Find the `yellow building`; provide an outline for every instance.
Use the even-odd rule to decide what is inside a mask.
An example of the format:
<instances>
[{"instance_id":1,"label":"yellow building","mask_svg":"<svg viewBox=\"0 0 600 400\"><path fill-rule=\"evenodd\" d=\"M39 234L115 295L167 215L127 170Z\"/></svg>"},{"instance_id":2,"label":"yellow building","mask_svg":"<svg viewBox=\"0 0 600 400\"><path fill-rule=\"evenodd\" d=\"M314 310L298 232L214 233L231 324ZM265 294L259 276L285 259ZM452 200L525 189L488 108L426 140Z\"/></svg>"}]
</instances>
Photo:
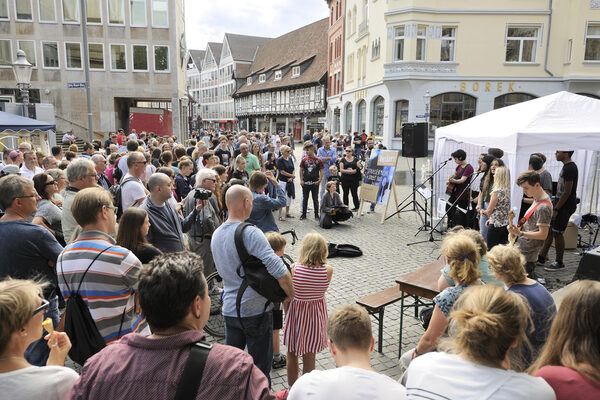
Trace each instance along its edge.
<instances>
[{"instance_id":1,"label":"yellow building","mask_svg":"<svg viewBox=\"0 0 600 400\"><path fill-rule=\"evenodd\" d=\"M487 0L455 0L451 2L438 0L346 0L345 42L344 89L338 109L329 112L340 112L341 132L372 132L391 148L401 148L401 125L405 122L426 122L429 115L431 138L435 127L447 125L497 108L564 90L596 97L600 96L600 0L506 0L502 2Z\"/></svg>"}]
</instances>

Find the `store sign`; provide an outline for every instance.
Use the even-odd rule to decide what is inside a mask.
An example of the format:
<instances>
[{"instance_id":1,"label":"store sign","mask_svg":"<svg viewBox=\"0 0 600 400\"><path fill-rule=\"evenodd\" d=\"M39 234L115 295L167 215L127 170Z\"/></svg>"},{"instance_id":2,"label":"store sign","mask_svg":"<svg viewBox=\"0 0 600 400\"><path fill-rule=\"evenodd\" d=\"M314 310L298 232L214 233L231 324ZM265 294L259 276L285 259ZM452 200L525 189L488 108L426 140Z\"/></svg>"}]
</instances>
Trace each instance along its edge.
<instances>
[{"instance_id":1,"label":"store sign","mask_svg":"<svg viewBox=\"0 0 600 400\"><path fill-rule=\"evenodd\" d=\"M483 92L515 92L515 82L479 82L460 82L460 86L459 88L461 92L469 90L476 92L482 91Z\"/></svg>"},{"instance_id":2,"label":"store sign","mask_svg":"<svg viewBox=\"0 0 600 400\"><path fill-rule=\"evenodd\" d=\"M362 99L366 98L367 96L367 91L365 88L364 90L356 91L354 94L355 100Z\"/></svg>"}]
</instances>

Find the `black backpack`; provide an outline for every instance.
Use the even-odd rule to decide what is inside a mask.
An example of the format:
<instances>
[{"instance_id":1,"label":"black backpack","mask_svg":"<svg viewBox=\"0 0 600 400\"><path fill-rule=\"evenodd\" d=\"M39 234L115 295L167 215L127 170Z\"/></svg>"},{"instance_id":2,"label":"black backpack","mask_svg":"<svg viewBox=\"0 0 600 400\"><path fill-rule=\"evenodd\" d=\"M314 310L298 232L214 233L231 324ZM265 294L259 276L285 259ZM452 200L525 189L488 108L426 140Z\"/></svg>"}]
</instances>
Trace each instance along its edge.
<instances>
[{"instance_id":1,"label":"black backpack","mask_svg":"<svg viewBox=\"0 0 600 400\"><path fill-rule=\"evenodd\" d=\"M247 288L249 286L259 294L267 299L264 309L265 311L271 302L280 303L288 296L280 286L277 279L269 274L261 260L256 257L249 254L243 242L243 231L246 227L255 225L244 222L239 225L236 229L234 237L235 244L241 263L237 269L237 273L242 279L242 283L239 288L236 300L236 311L239 319L241 320L241 302L243 294Z\"/></svg>"},{"instance_id":2,"label":"black backpack","mask_svg":"<svg viewBox=\"0 0 600 400\"><path fill-rule=\"evenodd\" d=\"M357 246L349 244L341 244L329 243L328 248L328 258L343 257L353 258L362 256L363 254L362 250Z\"/></svg>"},{"instance_id":3,"label":"black backpack","mask_svg":"<svg viewBox=\"0 0 600 400\"><path fill-rule=\"evenodd\" d=\"M136 180L137 179L133 177L129 177L119 184L115 178L115 185L111 186L109 190L113 198L113 204L117 211L117 220L121 216L123 212L122 201L122 187L128 182Z\"/></svg>"},{"instance_id":4,"label":"black backpack","mask_svg":"<svg viewBox=\"0 0 600 400\"><path fill-rule=\"evenodd\" d=\"M109 246L97 254L84 272L76 292L73 292L67 283L64 273L61 253L61 274L66 287L70 294L69 298L66 303L64 331L70 339L72 346L69 352L69 357L74 361L83 366L88 358L100 351L106 346L104 339L100 334L87 305L80 294L80 289L86 274L98 257L112 246ZM121 332L124 317L126 309L126 306L121 318L118 337Z\"/></svg>"},{"instance_id":5,"label":"black backpack","mask_svg":"<svg viewBox=\"0 0 600 400\"><path fill-rule=\"evenodd\" d=\"M114 182L118 182L122 179L123 175L123 174L122 170L118 167L118 162L120 159L120 158L116 160L114 169L113 170L113 176Z\"/></svg>"}]
</instances>

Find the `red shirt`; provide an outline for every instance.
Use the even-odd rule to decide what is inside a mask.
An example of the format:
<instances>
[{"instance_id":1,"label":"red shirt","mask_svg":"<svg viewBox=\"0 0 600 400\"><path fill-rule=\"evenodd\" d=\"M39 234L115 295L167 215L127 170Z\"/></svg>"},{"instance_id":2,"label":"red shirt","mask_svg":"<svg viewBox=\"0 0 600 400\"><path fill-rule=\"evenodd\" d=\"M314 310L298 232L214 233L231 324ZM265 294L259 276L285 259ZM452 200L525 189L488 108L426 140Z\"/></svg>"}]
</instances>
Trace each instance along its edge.
<instances>
[{"instance_id":1,"label":"red shirt","mask_svg":"<svg viewBox=\"0 0 600 400\"><path fill-rule=\"evenodd\" d=\"M542 377L550 385L555 392L557 400L575 400L600 399L600 385L595 385L589 380L585 378L578 372L569 368L561 366L544 366L537 371L533 376Z\"/></svg>"},{"instance_id":2,"label":"red shirt","mask_svg":"<svg viewBox=\"0 0 600 400\"><path fill-rule=\"evenodd\" d=\"M188 331L161 339L150 339L142 335L133 333L106 347L86 361L81 375L69 393L68 399L107 400L173 399L190 351L190 345L204 338L204 333L200 331ZM270 392L267 378L254 364L252 358L249 354L231 346L213 344L208 357L196 399L210 400L245 399L261 399L274 400L275 396Z\"/></svg>"}]
</instances>

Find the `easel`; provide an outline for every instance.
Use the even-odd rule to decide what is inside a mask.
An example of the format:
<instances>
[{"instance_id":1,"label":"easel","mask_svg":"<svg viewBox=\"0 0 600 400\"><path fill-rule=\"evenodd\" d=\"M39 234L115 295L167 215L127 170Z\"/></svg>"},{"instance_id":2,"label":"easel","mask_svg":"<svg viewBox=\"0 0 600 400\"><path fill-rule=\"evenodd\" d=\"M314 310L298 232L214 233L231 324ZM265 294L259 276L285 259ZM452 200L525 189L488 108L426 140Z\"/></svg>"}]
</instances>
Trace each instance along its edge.
<instances>
[{"instance_id":1,"label":"easel","mask_svg":"<svg viewBox=\"0 0 600 400\"><path fill-rule=\"evenodd\" d=\"M395 207L396 211L394 215L397 215L400 219L400 210L398 201L398 197L396 187L395 176L391 183L391 190L393 195ZM390 196L388 196L388 201L386 202L384 210L381 219L380 223L383 224L387 218L390 201ZM367 202L369 205L373 203L360 198L360 203L359 208L357 214L357 218L361 217L363 211L363 207Z\"/></svg>"}]
</instances>

